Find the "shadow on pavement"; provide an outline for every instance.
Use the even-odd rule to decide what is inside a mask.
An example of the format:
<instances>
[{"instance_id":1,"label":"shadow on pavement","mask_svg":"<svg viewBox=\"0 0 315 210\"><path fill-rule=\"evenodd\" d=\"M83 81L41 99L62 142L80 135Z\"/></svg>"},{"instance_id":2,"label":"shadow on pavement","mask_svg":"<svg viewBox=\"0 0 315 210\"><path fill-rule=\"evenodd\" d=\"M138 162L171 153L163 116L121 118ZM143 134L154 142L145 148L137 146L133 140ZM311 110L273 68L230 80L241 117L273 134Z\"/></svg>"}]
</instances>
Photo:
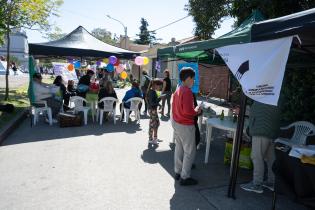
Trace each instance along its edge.
<instances>
[{"instance_id":1,"label":"shadow on pavement","mask_svg":"<svg viewBox=\"0 0 315 210\"><path fill-rule=\"evenodd\" d=\"M35 142L41 141L56 140L65 138L69 138L94 135L95 136L100 136L106 133L122 133L133 134L143 129L134 121L129 122L128 124L117 120L115 125L111 119L105 123L103 120L103 125L100 125L96 122L93 123L92 120L88 120L88 125L85 126L60 128L58 124L53 124L53 126L50 126L41 119L39 123L32 127L30 125L30 118L27 118L13 134L3 142L1 146L4 146L17 144Z\"/></svg>"}]
</instances>

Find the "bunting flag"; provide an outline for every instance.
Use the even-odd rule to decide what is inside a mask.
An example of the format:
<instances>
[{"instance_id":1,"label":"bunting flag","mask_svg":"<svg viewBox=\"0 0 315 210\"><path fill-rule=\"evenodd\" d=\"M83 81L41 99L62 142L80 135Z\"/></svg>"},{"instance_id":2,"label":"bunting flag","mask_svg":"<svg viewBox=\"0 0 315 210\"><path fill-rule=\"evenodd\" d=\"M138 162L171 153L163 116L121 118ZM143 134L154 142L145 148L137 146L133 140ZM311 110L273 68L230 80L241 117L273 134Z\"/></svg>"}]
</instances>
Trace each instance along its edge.
<instances>
[{"instance_id":1,"label":"bunting flag","mask_svg":"<svg viewBox=\"0 0 315 210\"><path fill-rule=\"evenodd\" d=\"M232 45L219 48L216 49L238 81L241 85L245 95L254 100L263 103L277 106L284 75L286 65L293 37L293 36L272 40L242 44Z\"/></svg>"}]
</instances>

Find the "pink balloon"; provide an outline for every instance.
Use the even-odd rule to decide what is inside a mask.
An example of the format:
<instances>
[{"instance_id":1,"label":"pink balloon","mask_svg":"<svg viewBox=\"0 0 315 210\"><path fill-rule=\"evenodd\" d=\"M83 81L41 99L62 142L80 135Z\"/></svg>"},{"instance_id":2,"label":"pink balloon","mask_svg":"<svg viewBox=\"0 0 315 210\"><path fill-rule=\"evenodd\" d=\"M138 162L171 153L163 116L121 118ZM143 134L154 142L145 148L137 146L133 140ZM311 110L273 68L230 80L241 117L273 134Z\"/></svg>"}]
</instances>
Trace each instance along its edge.
<instances>
[{"instance_id":1,"label":"pink balloon","mask_svg":"<svg viewBox=\"0 0 315 210\"><path fill-rule=\"evenodd\" d=\"M136 65L140 65L138 66L143 65L144 60L143 57L139 56L138 55L135 59L135 61Z\"/></svg>"},{"instance_id":2,"label":"pink balloon","mask_svg":"<svg viewBox=\"0 0 315 210\"><path fill-rule=\"evenodd\" d=\"M120 65L116 66L116 72L119 74L124 71L124 67L121 63Z\"/></svg>"}]
</instances>

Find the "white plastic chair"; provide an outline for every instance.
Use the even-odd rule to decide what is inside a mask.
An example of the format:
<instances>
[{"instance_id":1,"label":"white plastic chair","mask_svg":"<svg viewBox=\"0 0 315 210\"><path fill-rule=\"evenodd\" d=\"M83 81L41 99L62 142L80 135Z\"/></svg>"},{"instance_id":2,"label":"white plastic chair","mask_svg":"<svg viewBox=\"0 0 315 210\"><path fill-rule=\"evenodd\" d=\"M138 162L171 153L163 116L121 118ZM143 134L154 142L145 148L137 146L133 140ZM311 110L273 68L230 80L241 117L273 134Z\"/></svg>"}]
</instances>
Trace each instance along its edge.
<instances>
[{"instance_id":1,"label":"white plastic chair","mask_svg":"<svg viewBox=\"0 0 315 210\"><path fill-rule=\"evenodd\" d=\"M96 122L99 116L100 121L100 125L102 125L103 121L103 116L104 112L108 112L112 114L114 122L115 125L116 123L116 107L114 107L114 103L118 104L119 100L113 97L104 97L97 103L102 103L104 104L104 108L97 108L96 120Z\"/></svg>"},{"instance_id":2,"label":"white plastic chair","mask_svg":"<svg viewBox=\"0 0 315 210\"><path fill-rule=\"evenodd\" d=\"M120 116L120 120L122 120L122 114L125 110L125 120L127 124L129 120L129 113L132 111L134 111L135 115L135 117L138 123L140 122L140 116L139 105L142 101L143 99L139 97L134 97L132 98L131 98L125 102L123 103L126 103L130 102L130 109L126 108L122 105L121 115Z\"/></svg>"},{"instance_id":3,"label":"white plastic chair","mask_svg":"<svg viewBox=\"0 0 315 210\"><path fill-rule=\"evenodd\" d=\"M36 101L38 102L34 102L34 104L41 104L45 105L43 107L39 107L31 106L31 112L33 116L33 125L36 125L37 121L38 123L39 114L42 113L46 112L48 116L49 124L50 125L52 125L52 112L51 108L47 106L47 102L45 101Z\"/></svg>"},{"instance_id":4,"label":"white plastic chair","mask_svg":"<svg viewBox=\"0 0 315 210\"><path fill-rule=\"evenodd\" d=\"M73 107L74 113L77 113L81 111L84 113L84 124L87 125L88 112L90 109L90 107L84 106L83 105L84 102L87 103L87 100L82 97L78 96L72 96L74 97L70 97L70 101L69 102L72 109ZM94 117L92 114L92 116L94 122ZM73 105L74 107L71 106Z\"/></svg>"},{"instance_id":5,"label":"white plastic chair","mask_svg":"<svg viewBox=\"0 0 315 210\"><path fill-rule=\"evenodd\" d=\"M306 140L308 136L312 136L315 135L315 127L312 123L305 121L298 121L288 125L290 126L279 128L282 130L286 130L291 128L294 127L294 132L293 136L289 139L285 138L277 138L275 141L275 142L284 144L289 146L296 145L306 145Z\"/></svg>"}]
</instances>

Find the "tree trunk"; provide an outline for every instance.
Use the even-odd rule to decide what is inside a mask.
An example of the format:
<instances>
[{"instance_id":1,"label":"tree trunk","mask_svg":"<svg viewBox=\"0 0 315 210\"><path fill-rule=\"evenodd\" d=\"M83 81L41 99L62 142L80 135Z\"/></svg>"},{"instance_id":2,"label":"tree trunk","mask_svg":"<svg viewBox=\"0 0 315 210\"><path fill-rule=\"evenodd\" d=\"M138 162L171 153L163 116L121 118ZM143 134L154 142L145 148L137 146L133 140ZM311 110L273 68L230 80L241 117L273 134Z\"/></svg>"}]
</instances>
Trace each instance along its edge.
<instances>
[{"instance_id":1,"label":"tree trunk","mask_svg":"<svg viewBox=\"0 0 315 210\"><path fill-rule=\"evenodd\" d=\"M6 32L7 42L7 59L6 76L6 83L5 96L5 100L8 100L9 98L9 76L10 60L10 31L8 28Z\"/></svg>"}]
</instances>

